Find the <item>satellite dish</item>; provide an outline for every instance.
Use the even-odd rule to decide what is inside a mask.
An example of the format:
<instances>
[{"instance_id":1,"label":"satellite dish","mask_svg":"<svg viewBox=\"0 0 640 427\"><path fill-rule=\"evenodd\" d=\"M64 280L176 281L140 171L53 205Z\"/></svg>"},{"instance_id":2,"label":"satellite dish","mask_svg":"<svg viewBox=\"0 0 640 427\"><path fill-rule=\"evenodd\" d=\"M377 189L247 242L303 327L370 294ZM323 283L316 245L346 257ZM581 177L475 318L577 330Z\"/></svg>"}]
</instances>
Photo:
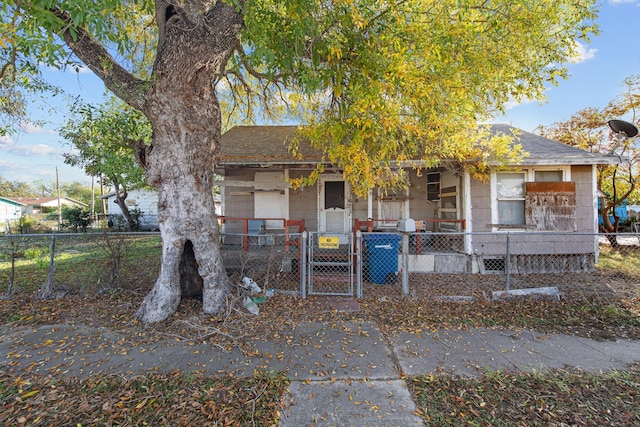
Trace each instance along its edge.
<instances>
[{"instance_id":1,"label":"satellite dish","mask_svg":"<svg viewBox=\"0 0 640 427\"><path fill-rule=\"evenodd\" d=\"M624 134L626 137L631 138L635 137L639 132L638 128L634 124L621 120L611 120L607 122L609 126L616 134Z\"/></svg>"}]
</instances>

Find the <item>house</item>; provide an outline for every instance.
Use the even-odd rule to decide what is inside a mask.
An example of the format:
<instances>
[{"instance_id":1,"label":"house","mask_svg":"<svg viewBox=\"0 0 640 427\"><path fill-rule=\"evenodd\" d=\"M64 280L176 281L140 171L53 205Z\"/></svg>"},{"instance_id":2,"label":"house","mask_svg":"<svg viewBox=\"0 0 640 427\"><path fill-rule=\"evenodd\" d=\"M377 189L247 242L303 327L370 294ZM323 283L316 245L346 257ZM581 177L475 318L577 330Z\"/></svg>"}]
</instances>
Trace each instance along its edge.
<instances>
[{"instance_id":1,"label":"house","mask_svg":"<svg viewBox=\"0 0 640 427\"><path fill-rule=\"evenodd\" d=\"M86 207L86 204L70 198L64 197L0 197L0 222L6 223L17 220L24 215L36 215L52 213L56 213L59 206L71 206Z\"/></svg>"},{"instance_id":2,"label":"house","mask_svg":"<svg viewBox=\"0 0 640 427\"><path fill-rule=\"evenodd\" d=\"M130 211L135 210L140 213L138 220L140 230L155 231L159 229L158 224L158 211L157 207L158 201L158 195L155 189L147 188L129 190L125 203L128 207ZM116 217L122 217L122 210L116 201L115 192L111 192L99 197L107 200L107 215L112 220ZM214 203L216 207L216 213L220 215L220 199L218 195L214 195Z\"/></svg>"},{"instance_id":3,"label":"house","mask_svg":"<svg viewBox=\"0 0 640 427\"><path fill-rule=\"evenodd\" d=\"M4 197L0 197L0 223L5 224L10 222L17 221L22 215L26 213L27 207L24 203L17 201L11 198Z\"/></svg>"},{"instance_id":4,"label":"house","mask_svg":"<svg viewBox=\"0 0 640 427\"><path fill-rule=\"evenodd\" d=\"M299 148L302 156L294 157L287 148L297 132L297 126L237 126L225 133L222 138L219 168L223 216L237 218L261 218L266 229L281 230L284 219L303 220L307 231L336 236L344 243L343 236L364 224L376 230L396 230L399 219L413 218L422 233L466 232L450 240L448 247L435 248L423 245L431 240L429 234L424 234L414 256L423 258L411 265L428 265L428 272L489 272L491 265L504 265L505 250L504 233L512 234L510 258L521 273L552 270L545 260L546 255L561 255L569 258L562 268L584 271L592 270L597 254L597 205L596 166L614 162L612 157L591 153L527 132L521 132L517 141L529 155L507 171L493 171L488 181L474 179L470 174L443 167L420 171L408 170L409 188L385 195L373 187L366 197L356 197L341 172L329 165L313 187L292 189L287 180L309 174L321 158L319 152L304 144ZM491 132L510 134L515 129L507 125L491 125ZM239 223L230 223L223 232L241 232ZM567 233L551 235L547 231Z\"/></svg>"}]
</instances>

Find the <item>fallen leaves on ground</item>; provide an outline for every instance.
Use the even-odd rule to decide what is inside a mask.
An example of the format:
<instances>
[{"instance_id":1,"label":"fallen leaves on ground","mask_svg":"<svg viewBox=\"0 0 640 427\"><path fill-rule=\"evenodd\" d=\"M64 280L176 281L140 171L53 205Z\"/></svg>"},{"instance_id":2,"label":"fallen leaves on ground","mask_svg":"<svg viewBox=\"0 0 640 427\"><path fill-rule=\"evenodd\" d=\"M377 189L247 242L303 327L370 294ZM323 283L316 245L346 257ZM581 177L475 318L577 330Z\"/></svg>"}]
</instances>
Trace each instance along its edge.
<instances>
[{"instance_id":1,"label":"fallen leaves on ground","mask_svg":"<svg viewBox=\"0 0 640 427\"><path fill-rule=\"evenodd\" d=\"M253 340L270 339L275 335L286 341L288 332L304 321L368 320L376 322L384 334L394 334L401 331L417 333L445 328L484 327L523 328L548 333L564 333L601 340L612 340L620 338L640 339L640 298L617 294L615 283L596 282L588 275L559 275L552 280L563 295L560 300L541 299L537 300L524 299L492 301L490 297L492 291L501 290L504 286L500 279L484 276L480 284L468 275L428 275L429 283L411 283L409 296L404 296L400 285L366 285L359 303L360 311L343 311L332 309L325 302L325 297L317 296L305 299L281 293L261 304L259 316L251 315L243 309L240 296L236 295L224 313L213 316L203 314L201 301L184 299L175 314L165 321L146 327L138 322L134 315L147 290L124 291L82 297L77 295L62 299L36 302L27 294L18 294L0 302L0 316L6 326L53 324L70 324L105 328L125 335L128 345L147 344L162 339L204 341L227 348ZM455 302L437 297L456 295L473 296L474 302ZM528 283L522 283L520 287L535 287L535 275L528 275ZM640 283L633 287L638 294ZM549 275L545 275L544 280L549 281Z\"/></svg>"},{"instance_id":2,"label":"fallen leaves on ground","mask_svg":"<svg viewBox=\"0 0 640 427\"><path fill-rule=\"evenodd\" d=\"M601 374L592 374L580 371L566 371L560 370L544 373L521 373L487 372L481 377L472 379L441 375L418 376L410 380L409 384L417 404L416 414L425 420L426 425L437 426L462 425L477 426L511 425L532 426L571 426L575 425L606 426L625 426L640 425L640 364L627 371L617 371Z\"/></svg>"},{"instance_id":3,"label":"fallen leaves on ground","mask_svg":"<svg viewBox=\"0 0 640 427\"><path fill-rule=\"evenodd\" d=\"M197 373L176 373L162 374L151 372L129 376L123 375L101 375L82 380L30 374L9 371L0 373L0 420L7 426L24 426L144 425L200 426L211 425L234 426L275 426L278 422L288 381L281 373L256 372L253 377L239 378L224 375L213 377Z\"/></svg>"},{"instance_id":4,"label":"fallen leaves on ground","mask_svg":"<svg viewBox=\"0 0 640 427\"><path fill-rule=\"evenodd\" d=\"M499 280L483 276L482 284L472 279L476 276L438 275L428 275L428 283L412 282L409 296L402 295L401 285L366 285L356 311L340 311L331 308L323 297L301 298L280 292L260 305L260 314L256 317L242 309L241 295L234 295L225 313L213 316L203 314L201 301L183 300L176 313L163 322L148 326L139 323L133 316L148 289L124 290L96 295L75 295L59 300L36 301L27 294L18 294L0 301L0 331L6 332L20 326L55 325L80 325L113 331L122 339L116 343L125 351L162 340L205 342L223 349L241 348L253 340L274 339L294 344L292 331L303 321L373 320L387 337L402 331L419 333L447 328L485 327L520 328L572 334L602 340L623 338L640 339L640 302L637 284L624 283L624 292L618 292L615 281L604 283L595 281L588 275L563 275L553 278L563 297L559 300L531 300L491 301L488 295L504 286ZM216 420L219 425L274 425L277 421L287 380L280 374L258 372L253 378L207 377L193 373L95 376L84 380L9 371L0 373L1 421L14 425L143 425L206 425L208 420ZM573 373L552 373L548 376L488 374L476 382L452 377L425 377L412 380L415 396L433 403L420 403L417 411L430 425L492 425L496 420L509 419L520 425L551 424L631 425L638 420L638 369L626 373L584 376L583 382ZM42 346L99 345L99 337L89 337L82 343L42 341ZM474 301L457 303L438 296L473 295ZM513 286L534 287L536 282L520 283L514 281Z\"/></svg>"}]
</instances>

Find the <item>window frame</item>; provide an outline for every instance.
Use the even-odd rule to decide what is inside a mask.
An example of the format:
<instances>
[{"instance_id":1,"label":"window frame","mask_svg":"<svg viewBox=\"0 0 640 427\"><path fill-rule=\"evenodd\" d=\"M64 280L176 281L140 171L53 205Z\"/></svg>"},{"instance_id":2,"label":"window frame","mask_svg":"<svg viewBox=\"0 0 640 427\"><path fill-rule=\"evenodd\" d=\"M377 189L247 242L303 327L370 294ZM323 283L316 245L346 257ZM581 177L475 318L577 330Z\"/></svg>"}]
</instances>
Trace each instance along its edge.
<instances>
[{"instance_id":1,"label":"window frame","mask_svg":"<svg viewBox=\"0 0 640 427\"><path fill-rule=\"evenodd\" d=\"M426 179L427 191L426 200L430 202L436 202L439 200L441 191L441 181L442 179L441 172L426 172ZM436 177L438 179L431 180Z\"/></svg>"},{"instance_id":2,"label":"window frame","mask_svg":"<svg viewBox=\"0 0 640 427\"><path fill-rule=\"evenodd\" d=\"M526 224L503 224L499 223L499 212L498 203L501 199L498 196L498 175L512 173L524 173L524 183L531 182L535 182L535 173L539 171L541 172L548 171L558 171L562 172L562 182L571 182L571 168L568 164L567 166L535 166L519 168L515 168L502 171L493 171L491 174L491 187L490 191L491 195L491 225L492 231L497 232L501 231L505 232L510 231L525 231L532 227ZM524 193L522 198L514 198L512 199L504 198L501 200L521 200L524 206L526 195ZM526 218L522 220L526 221Z\"/></svg>"}]
</instances>

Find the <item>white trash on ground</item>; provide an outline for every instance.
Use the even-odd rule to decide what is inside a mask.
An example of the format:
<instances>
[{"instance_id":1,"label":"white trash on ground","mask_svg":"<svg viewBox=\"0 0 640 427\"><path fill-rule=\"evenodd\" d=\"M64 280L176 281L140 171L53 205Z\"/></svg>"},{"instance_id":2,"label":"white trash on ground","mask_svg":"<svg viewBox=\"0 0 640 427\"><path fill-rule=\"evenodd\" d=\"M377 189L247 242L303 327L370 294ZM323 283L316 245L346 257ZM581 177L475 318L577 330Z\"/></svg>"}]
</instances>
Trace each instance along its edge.
<instances>
[{"instance_id":1,"label":"white trash on ground","mask_svg":"<svg viewBox=\"0 0 640 427\"><path fill-rule=\"evenodd\" d=\"M250 291L252 295L255 294L262 292L262 290L258 284L250 278L246 277L245 276L242 280L242 287Z\"/></svg>"},{"instance_id":2,"label":"white trash on ground","mask_svg":"<svg viewBox=\"0 0 640 427\"><path fill-rule=\"evenodd\" d=\"M248 296L243 299L243 305L246 310L252 314L257 315L259 314L259 308L255 302L249 297Z\"/></svg>"}]
</instances>

